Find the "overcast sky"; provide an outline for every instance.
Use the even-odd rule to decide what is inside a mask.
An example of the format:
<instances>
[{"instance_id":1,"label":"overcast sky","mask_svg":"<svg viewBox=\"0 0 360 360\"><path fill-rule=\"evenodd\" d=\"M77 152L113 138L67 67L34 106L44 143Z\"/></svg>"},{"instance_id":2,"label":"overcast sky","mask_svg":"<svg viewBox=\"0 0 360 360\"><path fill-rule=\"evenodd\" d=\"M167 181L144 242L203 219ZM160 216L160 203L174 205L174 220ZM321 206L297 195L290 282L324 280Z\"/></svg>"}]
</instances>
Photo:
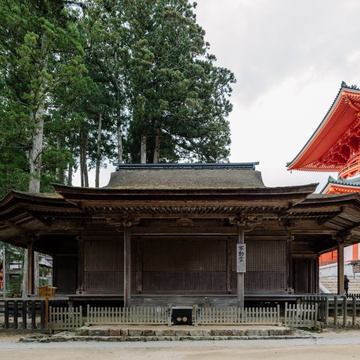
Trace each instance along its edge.
<instances>
[{"instance_id":1,"label":"overcast sky","mask_svg":"<svg viewBox=\"0 0 360 360\"><path fill-rule=\"evenodd\" d=\"M311 173L295 171L291 173L286 169L286 163L292 161L306 143L326 114L333 102L343 81L350 85L360 85L360 44L358 36L358 27L360 16L360 1L354 0L197 0L197 22L206 32L206 39L210 44L210 51L218 58L217 65L228 68L235 74L237 82L233 88L232 101L234 108L229 118L232 132L231 162L260 161L257 169L261 171L266 186L300 185L319 182L318 192L324 186L329 175L338 176L330 173Z\"/></svg>"},{"instance_id":2,"label":"overcast sky","mask_svg":"<svg viewBox=\"0 0 360 360\"><path fill-rule=\"evenodd\" d=\"M247 162L260 161L257 169L261 171L265 185L270 187L319 183L317 191L322 189L329 175L335 176L338 174L287 171L286 164L294 159L313 133L326 114L337 94L343 80L349 85L360 84L360 43L358 39L360 15L360 0L197 0L197 22L206 32L206 39L210 44L210 52L217 56L217 65L228 68L235 74L237 81L233 88L232 101L234 108L229 118L232 133L231 162ZM103 171L102 181L105 186L109 178L108 171Z\"/></svg>"}]
</instances>

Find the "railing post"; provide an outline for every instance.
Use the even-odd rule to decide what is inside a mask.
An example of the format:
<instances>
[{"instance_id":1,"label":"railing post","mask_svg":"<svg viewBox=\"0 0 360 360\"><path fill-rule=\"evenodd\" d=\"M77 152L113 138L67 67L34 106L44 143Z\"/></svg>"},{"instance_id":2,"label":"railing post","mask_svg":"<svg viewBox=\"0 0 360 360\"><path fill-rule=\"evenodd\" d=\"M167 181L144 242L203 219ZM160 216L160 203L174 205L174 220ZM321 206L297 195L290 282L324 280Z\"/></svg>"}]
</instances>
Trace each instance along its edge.
<instances>
[{"instance_id":1,"label":"railing post","mask_svg":"<svg viewBox=\"0 0 360 360\"><path fill-rule=\"evenodd\" d=\"M347 323L347 313L348 311L347 306L348 308L347 303L347 297L345 296L342 297L343 301L343 326L346 327Z\"/></svg>"},{"instance_id":2,"label":"railing post","mask_svg":"<svg viewBox=\"0 0 360 360\"><path fill-rule=\"evenodd\" d=\"M5 329L9 329L10 326L9 321L9 301L7 300L5 300L4 305L4 314L5 320L4 318L5 325Z\"/></svg>"},{"instance_id":3,"label":"railing post","mask_svg":"<svg viewBox=\"0 0 360 360\"><path fill-rule=\"evenodd\" d=\"M27 300L23 300L22 303L22 315L23 329L27 329Z\"/></svg>"},{"instance_id":4,"label":"railing post","mask_svg":"<svg viewBox=\"0 0 360 360\"><path fill-rule=\"evenodd\" d=\"M277 312L277 316L276 314L277 318L277 323L279 327L281 325L280 320L280 304L277 304L276 310Z\"/></svg>"},{"instance_id":5,"label":"railing post","mask_svg":"<svg viewBox=\"0 0 360 360\"><path fill-rule=\"evenodd\" d=\"M51 331L53 327L53 308L50 304L49 309L49 324L48 324L50 335L51 333Z\"/></svg>"},{"instance_id":6,"label":"railing post","mask_svg":"<svg viewBox=\"0 0 360 360\"><path fill-rule=\"evenodd\" d=\"M336 295L334 298L334 326L337 326L338 321L337 317L338 319L338 298Z\"/></svg>"},{"instance_id":7,"label":"railing post","mask_svg":"<svg viewBox=\"0 0 360 360\"><path fill-rule=\"evenodd\" d=\"M324 318L324 324L327 325L328 325L329 309L329 299L327 296L325 299L325 304L324 309L325 307L324 313L325 317Z\"/></svg>"},{"instance_id":8,"label":"railing post","mask_svg":"<svg viewBox=\"0 0 360 360\"><path fill-rule=\"evenodd\" d=\"M317 326L318 314L318 310L319 308L318 303L315 303L315 309L314 324L314 328L318 327Z\"/></svg>"},{"instance_id":9,"label":"railing post","mask_svg":"<svg viewBox=\"0 0 360 360\"><path fill-rule=\"evenodd\" d=\"M192 323L194 326L198 326L197 314L198 310L198 305L194 305L192 311Z\"/></svg>"},{"instance_id":10,"label":"railing post","mask_svg":"<svg viewBox=\"0 0 360 360\"><path fill-rule=\"evenodd\" d=\"M355 326L356 324L356 297L354 296L352 296L352 325Z\"/></svg>"},{"instance_id":11,"label":"railing post","mask_svg":"<svg viewBox=\"0 0 360 360\"><path fill-rule=\"evenodd\" d=\"M49 319L48 308L48 299L44 300L40 300L40 328L43 329L48 328ZM46 307L45 304L45 300L46 302Z\"/></svg>"},{"instance_id":12,"label":"railing post","mask_svg":"<svg viewBox=\"0 0 360 360\"><path fill-rule=\"evenodd\" d=\"M16 300L14 300L13 312L14 324L14 329L18 329L18 301Z\"/></svg>"}]
</instances>

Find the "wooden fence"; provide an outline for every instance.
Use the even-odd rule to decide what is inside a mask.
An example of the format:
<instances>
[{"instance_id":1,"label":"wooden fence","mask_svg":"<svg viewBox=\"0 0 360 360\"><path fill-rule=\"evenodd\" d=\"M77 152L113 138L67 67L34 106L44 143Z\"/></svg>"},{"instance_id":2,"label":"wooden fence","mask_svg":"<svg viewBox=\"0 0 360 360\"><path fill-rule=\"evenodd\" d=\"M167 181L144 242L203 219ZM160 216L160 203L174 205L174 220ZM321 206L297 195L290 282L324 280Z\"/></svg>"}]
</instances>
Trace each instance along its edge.
<instances>
[{"instance_id":1,"label":"wooden fence","mask_svg":"<svg viewBox=\"0 0 360 360\"><path fill-rule=\"evenodd\" d=\"M350 297L335 295L322 295L320 296L306 296L301 299L301 303L306 304L318 304L318 321L322 322L326 326L331 326L352 327L360 325L360 300L358 296L354 295Z\"/></svg>"},{"instance_id":2,"label":"wooden fence","mask_svg":"<svg viewBox=\"0 0 360 360\"><path fill-rule=\"evenodd\" d=\"M67 308L61 307L55 307L49 306L49 325L48 323L49 330L70 330L74 329L79 328L84 325L82 311L82 306L76 307L78 308L72 307Z\"/></svg>"},{"instance_id":3,"label":"wooden fence","mask_svg":"<svg viewBox=\"0 0 360 360\"><path fill-rule=\"evenodd\" d=\"M20 330L24 330L28 329L30 330L43 329L46 327L45 320L45 301L41 299L33 299L29 300L19 299L7 299L3 300L0 300L0 328L9 329Z\"/></svg>"},{"instance_id":4,"label":"wooden fence","mask_svg":"<svg viewBox=\"0 0 360 360\"><path fill-rule=\"evenodd\" d=\"M315 328L317 327L318 313L318 303L312 304L291 304L285 303L284 320L284 325L292 327Z\"/></svg>"},{"instance_id":5,"label":"wooden fence","mask_svg":"<svg viewBox=\"0 0 360 360\"><path fill-rule=\"evenodd\" d=\"M171 325L171 309L164 307L129 307L125 308L117 307L90 307L88 304L87 309L87 323L90 324L150 324L154 325L157 324L166 324Z\"/></svg>"},{"instance_id":6,"label":"wooden fence","mask_svg":"<svg viewBox=\"0 0 360 360\"><path fill-rule=\"evenodd\" d=\"M218 307L189 308L192 325L219 325L254 324L265 325L282 324L295 327L314 327L319 322L326 326L360 326L360 300L355 297L349 298L342 296L308 296L302 298L300 304L285 304L285 309L278 306L257 308ZM64 305L60 306L49 306L49 330L69 330L81 327L85 324L141 324L145 325L156 324L162 324L171 325L175 323L173 318L174 310L170 307L134 307L126 308L92 307L80 308L68 307ZM41 299L6 299L0 301L0 329L47 329L45 318L45 301Z\"/></svg>"},{"instance_id":7,"label":"wooden fence","mask_svg":"<svg viewBox=\"0 0 360 360\"><path fill-rule=\"evenodd\" d=\"M280 306L278 305L275 307L249 308L227 307L215 308L217 307L207 307L195 309L194 325L204 325L209 324L213 325L220 324L226 325L241 324L258 324L267 325L280 324Z\"/></svg>"},{"instance_id":8,"label":"wooden fence","mask_svg":"<svg viewBox=\"0 0 360 360\"><path fill-rule=\"evenodd\" d=\"M278 325L282 324L293 327L302 327L312 328L317 326L317 305L300 305L286 304L284 317L280 316L281 309L279 305L274 307L252 308L223 307L215 308L202 308L194 307L192 311L192 325L237 325L241 324L270 325ZM82 314L82 308L69 308L69 310L62 308L57 309L50 307L49 316L49 328L52 330L66 330L77 328L83 324L90 325L135 325L172 325L172 309L163 307L135 307L123 308L113 307L109 308L105 307L93 307L87 306L87 314L85 319Z\"/></svg>"}]
</instances>

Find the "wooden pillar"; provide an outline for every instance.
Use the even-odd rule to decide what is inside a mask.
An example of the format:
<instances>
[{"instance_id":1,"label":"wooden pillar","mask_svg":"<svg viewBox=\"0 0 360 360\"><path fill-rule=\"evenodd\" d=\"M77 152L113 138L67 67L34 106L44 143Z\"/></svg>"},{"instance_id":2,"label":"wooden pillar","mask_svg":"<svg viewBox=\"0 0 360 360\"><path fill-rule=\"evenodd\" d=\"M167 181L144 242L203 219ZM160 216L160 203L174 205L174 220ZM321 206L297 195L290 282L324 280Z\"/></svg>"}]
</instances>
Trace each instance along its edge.
<instances>
[{"instance_id":1,"label":"wooden pillar","mask_svg":"<svg viewBox=\"0 0 360 360\"><path fill-rule=\"evenodd\" d=\"M77 267L78 271L77 282L77 294L81 294L84 290L84 272L85 268L84 263L84 241L83 239L80 235L78 238L77 236L78 246L78 262Z\"/></svg>"},{"instance_id":2,"label":"wooden pillar","mask_svg":"<svg viewBox=\"0 0 360 360\"><path fill-rule=\"evenodd\" d=\"M143 281L143 258L144 254L143 243L143 239L139 238L137 242L137 262L136 267L137 265L136 280L136 285L138 293L140 294L142 293Z\"/></svg>"},{"instance_id":3,"label":"wooden pillar","mask_svg":"<svg viewBox=\"0 0 360 360\"><path fill-rule=\"evenodd\" d=\"M237 293L238 307L244 307L244 298L245 290L244 292L245 282L245 272L242 272L238 271L237 274ZM244 241L245 235L244 237L245 232L245 228L243 224L239 223L238 226L238 245L242 245L246 242Z\"/></svg>"},{"instance_id":4,"label":"wooden pillar","mask_svg":"<svg viewBox=\"0 0 360 360\"><path fill-rule=\"evenodd\" d=\"M286 283L287 291L289 292L293 292L293 287L294 289L293 282L293 278L292 271L293 273L292 254L292 244L294 237L289 234L287 241L286 259L287 263L287 278Z\"/></svg>"},{"instance_id":5,"label":"wooden pillar","mask_svg":"<svg viewBox=\"0 0 360 360\"><path fill-rule=\"evenodd\" d=\"M129 224L125 223L124 224L124 307L129 307L131 304L131 228Z\"/></svg>"},{"instance_id":6,"label":"wooden pillar","mask_svg":"<svg viewBox=\"0 0 360 360\"><path fill-rule=\"evenodd\" d=\"M34 294L35 292L34 286L35 282L35 269L34 254L34 250L33 241L28 242L27 251L28 260L27 265L27 294Z\"/></svg>"},{"instance_id":7,"label":"wooden pillar","mask_svg":"<svg viewBox=\"0 0 360 360\"><path fill-rule=\"evenodd\" d=\"M230 294L232 292L231 285L231 278L232 262L233 250L232 252L233 246L233 240L230 238L228 238L226 242L226 286L227 292Z\"/></svg>"},{"instance_id":8,"label":"wooden pillar","mask_svg":"<svg viewBox=\"0 0 360 360\"><path fill-rule=\"evenodd\" d=\"M341 242L343 241L338 241L337 249L338 251L337 271L338 281L338 295L343 295L344 293L344 244Z\"/></svg>"}]
</instances>

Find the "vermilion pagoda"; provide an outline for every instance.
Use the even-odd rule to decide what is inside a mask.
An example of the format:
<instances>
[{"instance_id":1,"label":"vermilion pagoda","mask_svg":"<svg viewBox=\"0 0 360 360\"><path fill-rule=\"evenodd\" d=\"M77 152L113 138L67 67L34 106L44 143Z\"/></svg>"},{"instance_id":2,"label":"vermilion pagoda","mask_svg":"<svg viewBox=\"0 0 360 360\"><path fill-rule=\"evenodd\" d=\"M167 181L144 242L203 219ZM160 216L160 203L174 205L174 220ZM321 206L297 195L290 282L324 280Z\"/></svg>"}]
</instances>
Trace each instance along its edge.
<instances>
[{"instance_id":1,"label":"vermilion pagoda","mask_svg":"<svg viewBox=\"0 0 360 360\"><path fill-rule=\"evenodd\" d=\"M328 183L322 193L341 193L359 191L359 180L348 180L360 173L360 149L359 145L360 133L360 90L355 87L348 87L343 83L334 102L325 117L309 140L293 161L287 164L288 170L296 170L326 172L338 172L338 179L329 178Z\"/></svg>"},{"instance_id":2,"label":"vermilion pagoda","mask_svg":"<svg viewBox=\"0 0 360 360\"><path fill-rule=\"evenodd\" d=\"M337 96L328 112L312 136L292 162L287 164L288 170L294 170L332 172L338 172L338 178L334 180L333 176L329 176L328 181L322 191L323 194L342 194L358 192L360 191L360 151L359 139L360 137L360 90L355 86L349 87L343 82ZM331 262L337 260L337 251L320 256L323 262ZM359 260L359 255L358 244L354 244L352 251L352 260Z\"/></svg>"}]
</instances>

